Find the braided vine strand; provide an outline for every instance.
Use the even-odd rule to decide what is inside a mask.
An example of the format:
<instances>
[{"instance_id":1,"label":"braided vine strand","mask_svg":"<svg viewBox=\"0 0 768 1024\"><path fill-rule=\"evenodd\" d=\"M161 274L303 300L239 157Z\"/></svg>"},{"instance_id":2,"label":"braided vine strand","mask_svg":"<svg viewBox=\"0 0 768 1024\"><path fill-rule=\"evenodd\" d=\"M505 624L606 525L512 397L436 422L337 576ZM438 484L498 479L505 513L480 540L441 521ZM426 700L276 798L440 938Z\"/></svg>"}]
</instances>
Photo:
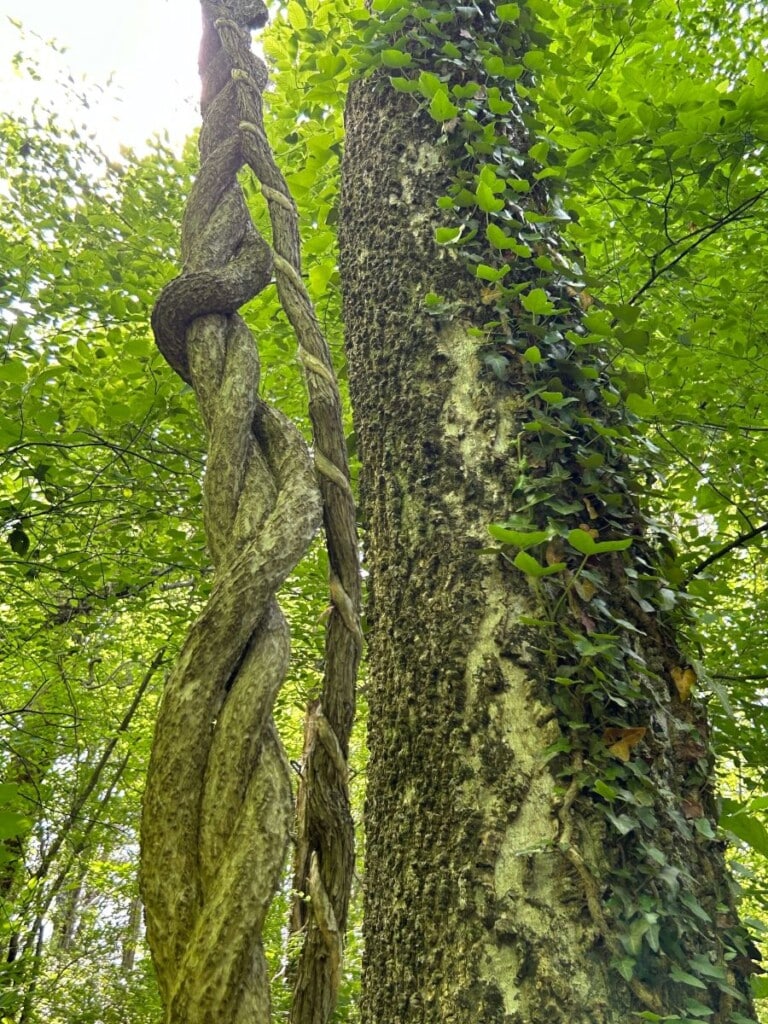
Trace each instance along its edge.
<instances>
[{"instance_id":1,"label":"braided vine strand","mask_svg":"<svg viewBox=\"0 0 768 1024\"><path fill-rule=\"evenodd\" d=\"M347 759L354 710L356 677L362 649L360 621L361 587L354 501L350 485L341 404L330 353L301 276L301 247L296 207L283 176L274 159L264 127L259 69L250 50L250 35L226 13L226 4L207 4L232 68L244 157L257 178L267 202L272 228L275 274L279 298L296 335L307 384L315 450L314 457L323 503L323 517L331 572L330 583L331 612L327 627L325 672L320 700L311 704L307 712L298 801L297 838L293 890L299 894L292 916L292 930L303 935L303 944L296 968L291 1020L295 1024L325 1024L334 1008L340 978L343 943L354 864L354 830L349 805Z\"/></svg>"},{"instance_id":2,"label":"braided vine strand","mask_svg":"<svg viewBox=\"0 0 768 1024\"><path fill-rule=\"evenodd\" d=\"M256 345L236 309L269 283L272 254L251 223L235 176L243 163L234 85L206 4L201 62L204 85L204 123L200 139L201 171L189 201L182 234L183 273L164 289L152 314L157 345L171 365L194 388L207 430L209 450L204 492L206 529L216 573L210 599L191 629L166 686L156 724L142 818L141 888L146 911L147 933L169 1024L266 1024L270 1017L268 976L260 937L267 909L280 880L292 819L290 773L272 718L273 702L284 678L289 656L288 632L274 594L303 555L319 525L321 508L312 461L299 433L288 420L258 397L259 361ZM249 26L260 4L228 9ZM255 58L251 71L265 78Z\"/></svg>"}]
</instances>

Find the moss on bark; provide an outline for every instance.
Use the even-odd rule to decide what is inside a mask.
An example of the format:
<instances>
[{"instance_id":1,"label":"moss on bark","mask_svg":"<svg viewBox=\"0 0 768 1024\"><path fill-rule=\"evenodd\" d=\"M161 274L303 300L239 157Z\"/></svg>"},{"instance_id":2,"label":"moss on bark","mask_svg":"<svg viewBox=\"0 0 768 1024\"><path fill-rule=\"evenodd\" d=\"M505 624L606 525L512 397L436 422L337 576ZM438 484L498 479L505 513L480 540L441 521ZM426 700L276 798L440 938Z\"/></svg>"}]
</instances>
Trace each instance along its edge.
<instances>
[{"instance_id":1,"label":"moss on bark","mask_svg":"<svg viewBox=\"0 0 768 1024\"><path fill-rule=\"evenodd\" d=\"M529 1024L540 1021L576 1024L626 1024L634 1011L670 1012L691 994L669 973L674 961L640 941L635 972L626 983L616 969L635 908L618 927L616 891L632 892L631 864L639 839L611 831L582 769L582 757L551 756L570 730L554 679L559 659L549 630L541 628L542 595L529 580L488 550L488 524L508 518L522 467L520 437L529 414L521 374L499 381L483 367L478 338L471 332L489 319L479 289L455 250L435 245L436 199L447 192L453 172L439 128L414 103L375 77L355 84L348 103L341 231L341 261L352 401L362 467L361 486L369 583L370 707L363 1014L364 1024ZM678 945L685 955L722 958L715 922L719 906L733 924L732 897L719 846L691 828L667 829L685 792L685 766L676 762L676 741L690 734L694 713L675 700L663 671L669 658L679 658L672 637L651 623L643 641L650 691L637 698L637 715L653 716L646 761L658 824L654 838L663 862L676 865L675 885L689 886L712 925L688 932ZM633 637L640 634L621 565L606 564L613 605ZM709 992L718 1021L730 1020L731 997L722 990ZM662 873L642 878L649 895L664 900ZM438 294L449 312L432 316L424 300L429 292ZM578 480L563 479L563 498L579 503ZM574 728L588 729L602 745L603 722L586 719ZM633 498L626 492L627 518L634 522ZM672 949L674 921L662 922ZM732 972L724 984L744 986Z\"/></svg>"}]
</instances>

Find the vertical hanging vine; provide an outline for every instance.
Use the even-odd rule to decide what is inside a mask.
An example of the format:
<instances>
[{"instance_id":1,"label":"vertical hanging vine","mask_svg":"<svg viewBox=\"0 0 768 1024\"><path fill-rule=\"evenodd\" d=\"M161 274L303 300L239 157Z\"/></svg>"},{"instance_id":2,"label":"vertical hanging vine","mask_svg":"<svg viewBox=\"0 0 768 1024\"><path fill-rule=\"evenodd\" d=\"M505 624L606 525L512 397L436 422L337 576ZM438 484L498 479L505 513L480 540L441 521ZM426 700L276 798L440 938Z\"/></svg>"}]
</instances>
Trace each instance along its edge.
<instances>
[{"instance_id":1,"label":"vertical hanging vine","mask_svg":"<svg viewBox=\"0 0 768 1024\"><path fill-rule=\"evenodd\" d=\"M292 812L289 770L270 714L289 662L288 633L274 593L303 555L323 515L331 569L331 612L327 633L326 668L321 697L309 707L300 789L295 886L311 898L297 903L293 926L304 934L293 1011L294 1021L326 1021L335 1003L353 863L353 832L347 792L346 759L354 709L354 684L361 647L358 557L339 396L329 353L301 279L296 209L264 135L261 96L267 79L265 65L251 52L250 30L265 24L267 12L261 0L203 1L201 169L186 210L182 232L183 272L162 291L151 318L157 345L175 371L194 388L207 429L209 448L204 496L206 529L217 576L208 604L193 627L167 684L157 722L144 805L141 878L148 934L169 1024L220 1021L253 1024L269 1020L269 985L260 937L265 915L281 875ZM253 338L236 311L268 285L274 270L282 303L295 330L307 378L315 443L314 464L296 427L258 397L259 357ZM272 219L274 254L252 224L236 175L248 163L260 181Z\"/></svg>"}]
</instances>

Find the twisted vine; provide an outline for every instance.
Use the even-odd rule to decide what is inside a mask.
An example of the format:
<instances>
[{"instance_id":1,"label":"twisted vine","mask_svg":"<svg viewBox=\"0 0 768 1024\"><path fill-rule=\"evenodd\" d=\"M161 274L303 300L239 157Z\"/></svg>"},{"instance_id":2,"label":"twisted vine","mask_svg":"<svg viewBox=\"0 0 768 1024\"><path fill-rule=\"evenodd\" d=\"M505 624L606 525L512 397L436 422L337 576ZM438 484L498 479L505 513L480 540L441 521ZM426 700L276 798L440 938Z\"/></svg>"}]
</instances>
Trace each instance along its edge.
<instances>
[{"instance_id":1,"label":"twisted vine","mask_svg":"<svg viewBox=\"0 0 768 1024\"><path fill-rule=\"evenodd\" d=\"M261 98L267 70L250 50L250 30L267 21L262 0L203 0L201 171L189 199L182 230L183 273L162 290L151 319L158 347L175 371L194 388L209 437L209 452L204 494L206 529L217 576L208 604L190 632L166 687L156 727L143 812L141 877L149 940L169 1024L253 1023L269 1021L269 986L260 935L267 909L279 882L291 825L292 805L289 770L270 714L290 657L287 628L274 594L303 555L323 514L331 568L331 610L322 696L309 709L298 809L295 887L312 898L297 902L293 924L305 937L296 975L293 1021L326 1022L335 1002L353 862L353 834L347 791L346 760L354 707L354 682L361 649L359 569L339 397L329 353L302 281L296 210L264 134ZM299 432L258 396L259 360L255 344L237 310L269 284L274 269L281 301L297 334L307 378L315 443L314 467ZM247 162L260 180L272 219L274 254L253 226L236 175Z\"/></svg>"}]
</instances>

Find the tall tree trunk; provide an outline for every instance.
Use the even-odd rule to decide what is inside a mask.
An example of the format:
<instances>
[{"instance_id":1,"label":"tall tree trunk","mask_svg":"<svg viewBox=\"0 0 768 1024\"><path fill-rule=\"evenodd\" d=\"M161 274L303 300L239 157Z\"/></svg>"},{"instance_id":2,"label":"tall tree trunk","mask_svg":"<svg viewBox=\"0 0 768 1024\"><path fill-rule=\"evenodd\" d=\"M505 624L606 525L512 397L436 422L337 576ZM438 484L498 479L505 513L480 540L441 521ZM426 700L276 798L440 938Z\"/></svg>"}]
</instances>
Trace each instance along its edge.
<instances>
[{"instance_id":1,"label":"tall tree trunk","mask_svg":"<svg viewBox=\"0 0 768 1024\"><path fill-rule=\"evenodd\" d=\"M449 193L458 171L450 155L462 121L440 128L414 100L377 75L353 85L348 104L341 224L341 262L351 390L360 458L369 588L370 704L363 1013L364 1024L556 1024L628 1024L635 1013L695 1015L696 1000L722 1022L753 1020L745 978L749 971L748 940L737 922L720 844L712 831L714 811L703 707L679 694L668 675L685 664L669 627L634 586L639 571L657 587L625 463L618 457L611 468L615 497L609 514L579 453L601 449L601 429L613 422L597 392L586 398L576 389L582 349L562 342L559 390L572 391L594 427L532 431L525 426L546 407L531 382L532 337L500 356L510 369L501 381L487 367L489 321L503 319L458 250L436 245L434 231L447 221L435 201ZM489 524L507 521L529 503L528 517L548 535L537 557L539 580L512 565L515 549L489 554ZM582 537L616 538L617 519L634 538L631 551L582 553ZM550 197L537 185L505 227L530 231L525 212L546 209ZM549 281L563 296L559 330L579 328L580 311L560 280ZM596 648L607 643L624 685L600 682ZM450 66L419 52L419 67L449 78ZM544 512L521 483L531 476L551 503ZM466 7L463 41L487 31ZM542 273L529 264L509 276L538 287ZM525 155L524 132L510 116L506 130ZM471 160L458 144L464 171Z\"/></svg>"},{"instance_id":2,"label":"tall tree trunk","mask_svg":"<svg viewBox=\"0 0 768 1024\"><path fill-rule=\"evenodd\" d=\"M137 895L132 898L129 909L128 917L122 939L121 970L124 975L129 975L134 969L137 949L141 932L142 908L141 899Z\"/></svg>"},{"instance_id":3,"label":"tall tree trunk","mask_svg":"<svg viewBox=\"0 0 768 1024\"><path fill-rule=\"evenodd\" d=\"M32 937L33 944L30 963L27 970L27 982L20 1014L18 1020L18 1024L29 1024L33 1017L37 984L41 972L45 947L44 935L45 931L45 924L41 917L35 921Z\"/></svg>"},{"instance_id":4,"label":"tall tree trunk","mask_svg":"<svg viewBox=\"0 0 768 1024\"><path fill-rule=\"evenodd\" d=\"M59 951L65 952L72 949L82 908L81 905L84 893L84 877L87 867L83 865L80 870L80 876L76 883L70 883L67 889L57 900L56 913L57 920L55 931Z\"/></svg>"}]
</instances>

